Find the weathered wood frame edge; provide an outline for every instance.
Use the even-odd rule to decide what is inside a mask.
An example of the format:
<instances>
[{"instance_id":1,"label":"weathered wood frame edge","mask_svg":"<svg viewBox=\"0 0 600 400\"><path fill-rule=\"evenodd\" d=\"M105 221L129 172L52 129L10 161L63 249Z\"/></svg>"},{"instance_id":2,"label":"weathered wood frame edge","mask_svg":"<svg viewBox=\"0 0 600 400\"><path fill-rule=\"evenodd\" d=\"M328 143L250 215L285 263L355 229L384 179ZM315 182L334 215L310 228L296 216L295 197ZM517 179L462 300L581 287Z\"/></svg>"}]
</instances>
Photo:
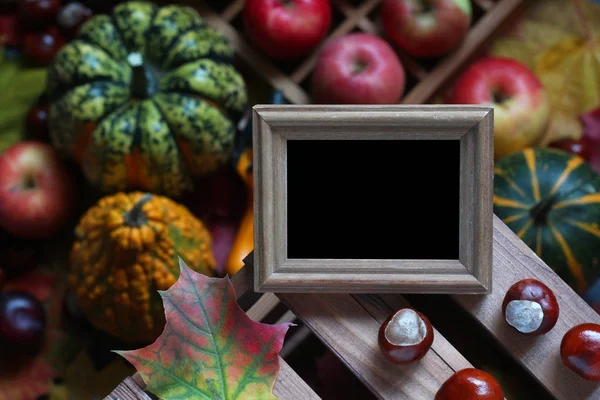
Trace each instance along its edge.
<instances>
[{"instance_id":1,"label":"weathered wood frame edge","mask_svg":"<svg viewBox=\"0 0 600 400\"><path fill-rule=\"evenodd\" d=\"M254 202L255 228L254 232L256 269L254 287L256 292L405 293L487 293L491 292L493 196L493 107L474 105L457 106L447 105L338 105L325 106L305 105L258 105L253 108L254 156ZM458 260L373 260L287 259L287 162L286 141L304 139L328 140L345 139L459 140L461 153L460 168L460 236Z\"/></svg>"}]
</instances>

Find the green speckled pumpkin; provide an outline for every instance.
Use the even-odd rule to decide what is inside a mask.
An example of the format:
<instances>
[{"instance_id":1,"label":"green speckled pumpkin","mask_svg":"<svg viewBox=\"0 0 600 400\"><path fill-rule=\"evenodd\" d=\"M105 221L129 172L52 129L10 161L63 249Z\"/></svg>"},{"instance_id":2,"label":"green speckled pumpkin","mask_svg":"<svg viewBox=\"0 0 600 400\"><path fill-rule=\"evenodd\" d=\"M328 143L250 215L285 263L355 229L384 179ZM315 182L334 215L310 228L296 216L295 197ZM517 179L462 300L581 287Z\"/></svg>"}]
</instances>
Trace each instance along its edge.
<instances>
[{"instance_id":1,"label":"green speckled pumpkin","mask_svg":"<svg viewBox=\"0 0 600 400\"><path fill-rule=\"evenodd\" d=\"M494 213L575 290L582 294L600 277L600 176L593 171L591 167L580 158L559 150L540 148L525 150L502 158L495 164L494 201Z\"/></svg>"},{"instance_id":2,"label":"green speckled pumpkin","mask_svg":"<svg viewBox=\"0 0 600 400\"><path fill-rule=\"evenodd\" d=\"M58 53L49 69L47 92L51 102L49 122L53 144L58 149L72 156L81 164L84 174L92 184L107 192L139 189L176 196L192 188L193 178L210 173L229 158L233 147L236 120L246 105L247 97L244 81L232 64L233 51L225 37L209 27L195 10L188 7L171 5L160 8L148 2L127 2L115 7L112 15L95 16L83 25L76 39L68 44Z\"/></svg>"}]
</instances>

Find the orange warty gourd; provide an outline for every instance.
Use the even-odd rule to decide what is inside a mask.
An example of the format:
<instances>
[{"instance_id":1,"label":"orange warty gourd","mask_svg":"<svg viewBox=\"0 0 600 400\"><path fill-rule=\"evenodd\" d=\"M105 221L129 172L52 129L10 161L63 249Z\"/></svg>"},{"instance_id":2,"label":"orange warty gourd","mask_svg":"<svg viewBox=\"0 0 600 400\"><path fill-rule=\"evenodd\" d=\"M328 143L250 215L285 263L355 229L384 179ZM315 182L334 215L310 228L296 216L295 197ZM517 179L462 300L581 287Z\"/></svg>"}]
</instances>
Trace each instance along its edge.
<instances>
[{"instance_id":1,"label":"orange warty gourd","mask_svg":"<svg viewBox=\"0 0 600 400\"><path fill-rule=\"evenodd\" d=\"M211 248L212 239L206 227L184 207L165 197L135 192L130 194L120 193L103 198L86 212L79 222L75 232L76 238L71 254L71 268L69 282L76 294L77 305L92 325L124 341L133 342L151 342L159 336L164 328L165 318L161 299L157 291L167 289L177 280L179 273L179 257L196 271L210 276L214 275L215 261Z\"/></svg>"}]
</instances>

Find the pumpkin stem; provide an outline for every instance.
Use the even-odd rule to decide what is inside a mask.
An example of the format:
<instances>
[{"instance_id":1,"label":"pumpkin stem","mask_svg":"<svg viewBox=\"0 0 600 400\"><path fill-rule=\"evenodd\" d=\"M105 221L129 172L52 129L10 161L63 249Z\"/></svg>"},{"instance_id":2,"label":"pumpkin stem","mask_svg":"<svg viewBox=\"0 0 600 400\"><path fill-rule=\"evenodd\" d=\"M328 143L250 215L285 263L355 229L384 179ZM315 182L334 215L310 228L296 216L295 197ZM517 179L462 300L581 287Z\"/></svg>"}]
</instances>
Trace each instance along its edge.
<instances>
[{"instance_id":1,"label":"pumpkin stem","mask_svg":"<svg viewBox=\"0 0 600 400\"><path fill-rule=\"evenodd\" d=\"M543 200L538 203L531 209L530 214L533 220L535 225L541 225L547 223L547 217L552 208L554 204L556 199L556 195L547 198Z\"/></svg>"},{"instance_id":2,"label":"pumpkin stem","mask_svg":"<svg viewBox=\"0 0 600 400\"><path fill-rule=\"evenodd\" d=\"M148 221L146 216L142 210L143 205L151 199L153 195L146 193L140 199L125 215L124 217L126 225L130 227L134 227L138 228Z\"/></svg>"},{"instance_id":3,"label":"pumpkin stem","mask_svg":"<svg viewBox=\"0 0 600 400\"><path fill-rule=\"evenodd\" d=\"M145 99L153 95L156 91L154 78L144 63L143 56L139 53L136 52L128 54L127 60L132 69L132 77L130 87L131 92L135 98Z\"/></svg>"}]
</instances>

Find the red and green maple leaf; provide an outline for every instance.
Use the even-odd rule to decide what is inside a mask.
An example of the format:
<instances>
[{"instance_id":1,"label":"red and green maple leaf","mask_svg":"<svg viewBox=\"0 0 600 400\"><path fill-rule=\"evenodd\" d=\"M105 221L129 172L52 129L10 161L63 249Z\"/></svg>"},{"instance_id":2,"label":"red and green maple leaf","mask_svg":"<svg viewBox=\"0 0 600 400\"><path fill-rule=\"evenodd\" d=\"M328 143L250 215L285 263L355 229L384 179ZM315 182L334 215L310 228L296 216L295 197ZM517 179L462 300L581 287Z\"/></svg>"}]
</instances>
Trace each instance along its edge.
<instances>
[{"instance_id":1,"label":"red and green maple leaf","mask_svg":"<svg viewBox=\"0 0 600 400\"><path fill-rule=\"evenodd\" d=\"M147 390L164 400L187 399L209 399L230 400L277 399L271 392L279 369L278 354L282 347L285 334L291 324L268 325L252 321L237 304L234 289L229 278L210 278L195 272L180 261L180 276L176 283L165 291L159 291L164 303L166 323L163 333L153 344L138 350L117 352L135 366L147 385Z\"/></svg>"}]
</instances>

